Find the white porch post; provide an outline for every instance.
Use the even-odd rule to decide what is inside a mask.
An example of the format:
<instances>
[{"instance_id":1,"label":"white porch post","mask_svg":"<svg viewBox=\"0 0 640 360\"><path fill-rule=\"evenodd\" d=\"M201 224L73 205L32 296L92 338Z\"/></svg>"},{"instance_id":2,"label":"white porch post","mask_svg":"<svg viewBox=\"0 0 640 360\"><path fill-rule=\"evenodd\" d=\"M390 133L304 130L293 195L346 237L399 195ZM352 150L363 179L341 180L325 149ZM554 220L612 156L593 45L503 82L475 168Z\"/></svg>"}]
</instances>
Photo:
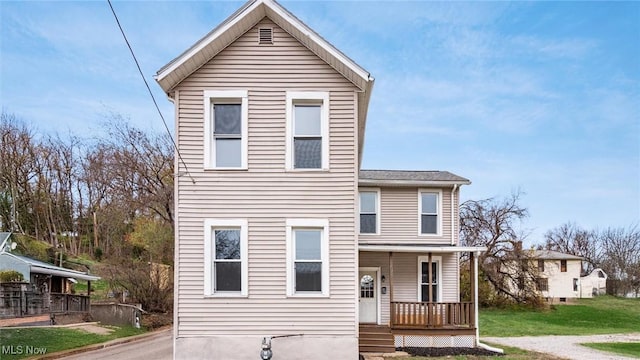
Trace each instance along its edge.
<instances>
[{"instance_id":1,"label":"white porch post","mask_svg":"<svg viewBox=\"0 0 640 360\"><path fill-rule=\"evenodd\" d=\"M478 260L479 252L475 253L471 252L471 256L473 259L473 267L474 271L473 272L474 279L472 280L474 285L473 288L474 313L475 331L476 345L478 346L480 342L479 337L479 315L478 311L479 307L478 302Z\"/></svg>"}]
</instances>

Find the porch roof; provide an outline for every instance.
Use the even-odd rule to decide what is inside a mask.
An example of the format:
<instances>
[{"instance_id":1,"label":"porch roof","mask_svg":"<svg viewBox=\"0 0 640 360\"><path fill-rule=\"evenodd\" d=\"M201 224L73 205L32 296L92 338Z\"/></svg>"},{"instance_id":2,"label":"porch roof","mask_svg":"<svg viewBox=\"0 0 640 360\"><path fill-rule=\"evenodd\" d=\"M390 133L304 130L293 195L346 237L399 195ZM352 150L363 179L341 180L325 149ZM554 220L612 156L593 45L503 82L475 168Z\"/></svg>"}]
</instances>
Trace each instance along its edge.
<instances>
[{"instance_id":1,"label":"porch roof","mask_svg":"<svg viewBox=\"0 0 640 360\"><path fill-rule=\"evenodd\" d=\"M32 273L60 276L62 277L71 278L89 281L95 281L100 279L100 277L92 275L78 271L57 266L27 257L13 254L5 252L4 254L11 256L29 265Z\"/></svg>"},{"instance_id":2,"label":"porch roof","mask_svg":"<svg viewBox=\"0 0 640 360\"><path fill-rule=\"evenodd\" d=\"M399 244L396 243L392 244L359 244L359 251L386 252L402 252L441 253L464 252L483 252L488 249L485 247L461 246L439 245L441 246L436 245L410 244Z\"/></svg>"},{"instance_id":3,"label":"porch roof","mask_svg":"<svg viewBox=\"0 0 640 360\"><path fill-rule=\"evenodd\" d=\"M359 170L359 186L389 186L400 187L407 186L411 187L416 186L440 186L467 185L471 184L470 180L446 171L416 171L394 170Z\"/></svg>"}]
</instances>

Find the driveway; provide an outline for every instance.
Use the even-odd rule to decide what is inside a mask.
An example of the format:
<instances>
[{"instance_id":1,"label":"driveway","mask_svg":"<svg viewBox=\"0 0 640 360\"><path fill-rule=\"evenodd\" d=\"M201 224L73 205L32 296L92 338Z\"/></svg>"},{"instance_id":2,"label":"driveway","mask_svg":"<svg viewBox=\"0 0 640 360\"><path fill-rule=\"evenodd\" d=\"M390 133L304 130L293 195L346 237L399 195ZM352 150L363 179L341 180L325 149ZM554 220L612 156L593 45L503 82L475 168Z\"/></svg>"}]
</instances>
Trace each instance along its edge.
<instances>
[{"instance_id":1,"label":"driveway","mask_svg":"<svg viewBox=\"0 0 640 360\"><path fill-rule=\"evenodd\" d=\"M599 335L577 336L547 336L525 337L482 337L480 341L496 344L515 347L527 350L550 354L563 358L579 360L588 359L610 360L633 359L624 356L600 351L579 345L580 343L601 342L640 342L640 333L632 334L615 334Z\"/></svg>"},{"instance_id":2,"label":"driveway","mask_svg":"<svg viewBox=\"0 0 640 360\"><path fill-rule=\"evenodd\" d=\"M112 360L135 359L166 360L172 360L173 354L172 328L167 330L161 331L154 335L140 340L116 345L101 349L65 357L62 359L69 360Z\"/></svg>"}]
</instances>

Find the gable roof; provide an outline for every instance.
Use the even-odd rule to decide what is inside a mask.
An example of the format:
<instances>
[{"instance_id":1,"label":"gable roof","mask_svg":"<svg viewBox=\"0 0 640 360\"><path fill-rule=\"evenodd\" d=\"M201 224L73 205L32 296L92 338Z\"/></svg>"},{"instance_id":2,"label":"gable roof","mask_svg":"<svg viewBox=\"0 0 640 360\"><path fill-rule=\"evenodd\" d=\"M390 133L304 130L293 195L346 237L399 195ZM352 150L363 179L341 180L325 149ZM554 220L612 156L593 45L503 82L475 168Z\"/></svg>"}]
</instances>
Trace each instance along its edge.
<instances>
[{"instance_id":1,"label":"gable roof","mask_svg":"<svg viewBox=\"0 0 640 360\"><path fill-rule=\"evenodd\" d=\"M361 157L364 140L364 133L369 101L374 79L368 72L324 39L318 34L274 0L250 0L239 9L201 39L158 71L155 78L163 90L171 97L171 93L176 86L198 69L204 65L237 39L248 31L266 16L270 19L361 90L358 94L358 120L359 152Z\"/></svg>"},{"instance_id":2,"label":"gable roof","mask_svg":"<svg viewBox=\"0 0 640 360\"><path fill-rule=\"evenodd\" d=\"M394 170L360 170L359 175L359 185L364 186L386 185L387 186L417 186L468 185L472 183L467 179L446 171L416 171Z\"/></svg>"},{"instance_id":3,"label":"gable roof","mask_svg":"<svg viewBox=\"0 0 640 360\"><path fill-rule=\"evenodd\" d=\"M87 274L82 272L61 267L40 261L24 256L12 254L13 253L3 252L2 255L12 257L21 261L30 266L30 271L34 273L54 275L59 276L90 281L100 280L100 277Z\"/></svg>"},{"instance_id":4,"label":"gable roof","mask_svg":"<svg viewBox=\"0 0 640 360\"><path fill-rule=\"evenodd\" d=\"M179 83L214 57L221 51L253 27L266 16L283 29L363 91L369 91L374 80L368 72L324 39L300 20L274 0L250 0L228 18L184 52L159 70L156 75L156 79L165 92L169 92Z\"/></svg>"},{"instance_id":5,"label":"gable roof","mask_svg":"<svg viewBox=\"0 0 640 360\"><path fill-rule=\"evenodd\" d=\"M582 260L582 257L551 250L532 250L532 258L551 260Z\"/></svg>"}]
</instances>

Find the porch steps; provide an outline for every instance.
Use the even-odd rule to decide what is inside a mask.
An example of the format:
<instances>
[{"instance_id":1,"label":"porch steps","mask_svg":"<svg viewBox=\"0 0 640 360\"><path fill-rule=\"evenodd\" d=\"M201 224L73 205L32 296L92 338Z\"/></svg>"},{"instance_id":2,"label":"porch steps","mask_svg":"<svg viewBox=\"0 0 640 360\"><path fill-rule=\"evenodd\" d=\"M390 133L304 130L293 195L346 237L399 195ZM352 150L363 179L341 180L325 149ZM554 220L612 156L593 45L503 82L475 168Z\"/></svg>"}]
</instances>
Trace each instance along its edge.
<instances>
[{"instance_id":1,"label":"porch steps","mask_svg":"<svg viewBox=\"0 0 640 360\"><path fill-rule=\"evenodd\" d=\"M359 352L364 353L394 353L395 351L394 338L389 327L378 325L360 324L359 329Z\"/></svg>"}]
</instances>

